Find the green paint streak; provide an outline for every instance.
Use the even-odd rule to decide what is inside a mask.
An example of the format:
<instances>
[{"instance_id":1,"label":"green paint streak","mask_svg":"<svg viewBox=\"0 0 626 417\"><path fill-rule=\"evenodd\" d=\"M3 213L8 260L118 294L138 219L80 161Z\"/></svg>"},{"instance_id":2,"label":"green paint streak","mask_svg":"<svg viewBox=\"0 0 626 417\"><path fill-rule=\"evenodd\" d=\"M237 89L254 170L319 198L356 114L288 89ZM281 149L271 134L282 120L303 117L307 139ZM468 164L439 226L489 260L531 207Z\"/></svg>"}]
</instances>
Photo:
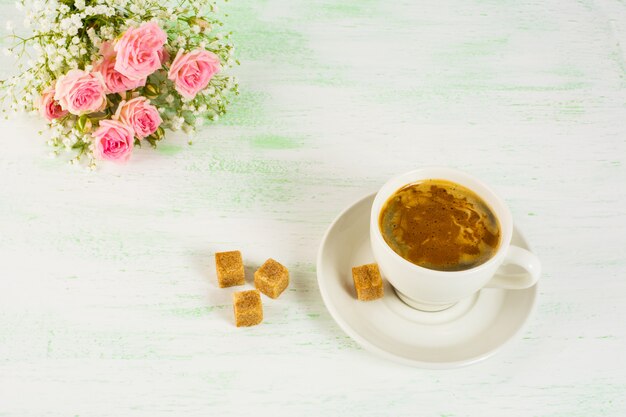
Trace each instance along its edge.
<instances>
[{"instance_id":1,"label":"green paint streak","mask_svg":"<svg viewBox=\"0 0 626 417\"><path fill-rule=\"evenodd\" d=\"M375 7L381 3L376 0L346 0L339 2L335 1L321 2L316 2L310 3L313 8L306 14L319 18L369 18L380 15L379 7Z\"/></svg>"},{"instance_id":2,"label":"green paint streak","mask_svg":"<svg viewBox=\"0 0 626 417\"><path fill-rule=\"evenodd\" d=\"M156 149L159 153L170 156L175 155L182 151L183 147L179 145L171 144L166 141L158 144Z\"/></svg>"},{"instance_id":3,"label":"green paint streak","mask_svg":"<svg viewBox=\"0 0 626 417\"><path fill-rule=\"evenodd\" d=\"M234 99L225 116L220 119L220 125L241 126L258 126L267 124L267 117L265 107L265 102L269 96L265 93L253 91L242 83L241 92L238 97Z\"/></svg>"},{"instance_id":4,"label":"green paint streak","mask_svg":"<svg viewBox=\"0 0 626 417\"><path fill-rule=\"evenodd\" d=\"M237 58L242 64L242 71L254 61L262 62L261 72L270 63L279 69L272 71L271 77L276 77L275 71L280 71L283 81L304 83L308 85L345 85L351 77L342 77L339 66L317 59L314 52L309 45L309 36L302 33L302 23L320 19L320 11L324 10L324 5L316 4L310 9L306 7L299 8L296 15L287 18L284 14L268 13L269 4L267 0L262 0L250 3L237 2L228 6L229 15L225 19L225 24L233 29L232 39L237 49ZM242 95L248 92L248 97L243 97L238 102L248 103L251 88L243 77L240 79ZM265 108L264 114L272 112L266 105L262 107L256 105L252 111L246 111L247 116L258 112L260 108ZM352 10L363 9L361 2L353 1ZM233 102L231 109L237 107L237 103ZM261 115L261 120L267 120L268 117ZM331 2L328 7L334 7L335 3Z\"/></svg>"},{"instance_id":5,"label":"green paint streak","mask_svg":"<svg viewBox=\"0 0 626 417\"><path fill-rule=\"evenodd\" d=\"M477 40L464 42L457 45L443 55L451 54L456 59L466 59L467 57L490 56L503 51L507 46L509 42L508 37L501 37L497 38Z\"/></svg>"},{"instance_id":6,"label":"green paint streak","mask_svg":"<svg viewBox=\"0 0 626 417\"><path fill-rule=\"evenodd\" d=\"M302 56L306 54L306 41L303 35L294 29L298 28L297 22L282 17L277 17L273 14L266 13L268 6L268 0L259 0L254 2L235 2L228 6L229 15L224 19L226 26L233 29L232 39L237 48L237 57L242 61L256 60L280 62L284 64L294 61L289 59L285 60L286 57Z\"/></svg>"},{"instance_id":7,"label":"green paint streak","mask_svg":"<svg viewBox=\"0 0 626 417\"><path fill-rule=\"evenodd\" d=\"M189 308L177 308L169 310L170 313L176 316L183 317L200 317L208 315L216 309L223 309L228 306L222 305L218 305L214 306L209 306Z\"/></svg>"},{"instance_id":8,"label":"green paint streak","mask_svg":"<svg viewBox=\"0 0 626 417\"><path fill-rule=\"evenodd\" d=\"M195 162L187 166L187 169L194 171L224 172L234 174L253 174L257 175L268 174L275 174L286 175L282 178L276 178L276 181L287 181L287 175L293 173L294 170L290 164L276 161L261 159L246 160L236 159L219 159L219 156L203 162Z\"/></svg>"},{"instance_id":9,"label":"green paint streak","mask_svg":"<svg viewBox=\"0 0 626 417\"><path fill-rule=\"evenodd\" d=\"M258 158L250 160L239 158L233 158L231 154L214 154L203 161L199 160L189 161L186 170L209 173L212 175L190 176L194 178L190 186L198 190L203 190L190 206L190 202L186 202L186 209L192 209L193 203L205 208L208 201L213 209L229 212L252 208L274 212L281 212L281 204L291 201L298 195L300 188L294 185L301 176L301 164L290 161L263 159L265 152L258 150L254 154L259 154ZM233 183L233 178L239 178L244 182L240 185ZM211 183L206 179L211 177Z\"/></svg>"},{"instance_id":10,"label":"green paint streak","mask_svg":"<svg viewBox=\"0 0 626 417\"><path fill-rule=\"evenodd\" d=\"M590 83L584 82L568 82L566 83L562 83L557 85L543 86L524 85L518 86L507 85L493 86L492 90L503 91L535 92L569 91L572 91L582 89L588 87Z\"/></svg>"},{"instance_id":11,"label":"green paint streak","mask_svg":"<svg viewBox=\"0 0 626 417\"><path fill-rule=\"evenodd\" d=\"M487 39L481 39L461 42L444 49L436 51L432 56L434 60L440 63L440 67L446 69L441 72L430 74L425 81L432 90L431 94L441 95L442 91L467 90L484 90L486 86L491 87L494 78L491 60L506 55L509 42L508 36Z\"/></svg>"},{"instance_id":12,"label":"green paint streak","mask_svg":"<svg viewBox=\"0 0 626 417\"><path fill-rule=\"evenodd\" d=\"M314 313L310 313L306 315L310 318L319 318L320 316L320 314Z\"/></svg>"},{"instance_id":13,"label":"green paint streak","mask_svg":"<svg viewBox=\"0 0 626 417\"><path fill-rule=\"evenodd\" d=\"M585 73L578 69L574 68L570 66L559 66L545 73L550 74L557 75L563 77L577 78L581 78L585 77Z\"/></svg>"},{"instance_id":14,"label":"green paint streak","mask_svg":"<svg viewBox=\"0 0 626 417\"><path fill-rule=\"evenodd\" d=\"M556 103L555 108L559 114L559 115L564 116L577 116L581 115L585 113L585 109L583 105L580 101L575 101L571 100L569 101Z\"/></svg>"},{"instance_id":15,"label":"green paint streak","mask_svg":"<svg viewBox=\"0 0 626 417\"><path fill-rule=\"evenodd\" d=\"M292 138L284 136L276 135L258 135L260 136L255 136L248 139L250 143L251 147L258 149L268 149L277 150L292 149L300 147L301 144Z\"/></svg>"},{"instance_id":16,"label":"green paint streak","mask_svg":"<svg viewBox=\"0 0 626 417\"><path fill-rule=\"evenodd\" d=\"M306 262L298 262L294 264L293 264L291 269L298 272L303 273L307 272L310 273L315 273L316 271L316 266L314 263Z\"/></svg>"}]
</instances>

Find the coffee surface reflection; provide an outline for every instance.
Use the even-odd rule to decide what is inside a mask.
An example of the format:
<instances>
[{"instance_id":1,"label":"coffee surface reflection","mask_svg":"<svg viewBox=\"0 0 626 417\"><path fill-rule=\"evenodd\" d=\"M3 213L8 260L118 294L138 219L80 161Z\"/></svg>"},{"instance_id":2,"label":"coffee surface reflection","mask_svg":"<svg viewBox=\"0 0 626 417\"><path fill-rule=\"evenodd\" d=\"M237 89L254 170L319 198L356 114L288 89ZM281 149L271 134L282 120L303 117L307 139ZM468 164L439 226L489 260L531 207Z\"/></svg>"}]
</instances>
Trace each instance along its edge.
<instances>
[{"instance_id":1,"label":"coffee surface reflection","mask_svg":"<svg viewBox=\"0 0 626 417\"><path fill-rule=\"evenodd\" d=\"M408 184L396 191L384 204L379 216L379 227L386 242L394 251L405 259L417 265L434 270L449 271L458 271L470 269L486 262L496 253L500 240L499 223L491 209L477 194L465 187L447 180L431 179Z\"/></svg>"}]
</instances>

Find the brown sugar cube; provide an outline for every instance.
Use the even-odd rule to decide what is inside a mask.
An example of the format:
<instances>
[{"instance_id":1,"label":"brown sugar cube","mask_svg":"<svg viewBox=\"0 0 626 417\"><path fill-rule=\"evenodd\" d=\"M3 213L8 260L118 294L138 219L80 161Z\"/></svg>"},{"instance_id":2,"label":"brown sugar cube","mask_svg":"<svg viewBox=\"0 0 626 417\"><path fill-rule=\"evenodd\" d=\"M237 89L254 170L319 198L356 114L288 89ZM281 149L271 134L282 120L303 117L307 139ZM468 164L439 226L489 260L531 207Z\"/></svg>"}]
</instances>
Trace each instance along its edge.
<instances>
[{"instance_id":1,"label":"brown sugar cube","mask_svg":"<svg viewBox=\"0 0 626 417\"><path fill-rule=\"evenodd\" d=\"M245 277L244 266L242 260L241 251L232 251L228 252L217 252L215 255L215 260L217 273L218 285L223 288L238 285L243 285L245 282Z\"/></svg>"},{"instance_id":2,"label":"brown sugar cube","mask_svg":"<svg viewBox=\"0 0 626 417\"><path fill-rule=\"evenodd\" d=\"M287 268L275 260L270 258L254 273L254 283L256 288L269 297L275 299L286 289L289 283L289 272Z\"/></svg>"},{"instance_id":3,"label":"brown sugar cube","mask_svg":"<svg viewBox=\"0 0 626 417\"><path fill-rule=\"evenodd\" d=\"M358 300L364 301L368 301L382 298L384 294L383 289L383 282L377 264L373 263L355 267L352 268L352 274Z\"/></svg>"},{"instance_id":4,"label":"brown sugar cube","mask_svg":"<svg viewBox=\"0 0 626 417\"><path fill-rule=\"evenodd\" d=\"M253 326L259 324L263 319L263 309L260 294L258 290L247 290L233 293L233 304L236 327L249 326Z\"/></svg>"}]
</instances>

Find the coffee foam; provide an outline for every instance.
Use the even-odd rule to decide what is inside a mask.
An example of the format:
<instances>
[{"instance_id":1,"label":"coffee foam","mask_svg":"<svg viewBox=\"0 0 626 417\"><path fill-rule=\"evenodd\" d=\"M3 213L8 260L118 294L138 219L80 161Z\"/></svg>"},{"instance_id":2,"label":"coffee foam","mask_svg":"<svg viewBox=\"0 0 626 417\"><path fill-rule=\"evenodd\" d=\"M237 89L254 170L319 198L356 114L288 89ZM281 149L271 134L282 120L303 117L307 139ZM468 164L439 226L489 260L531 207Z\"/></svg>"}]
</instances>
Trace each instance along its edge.
<instances>
[{"instance_id":1,"label":"coffee foam","mask_svg":"<svg viewBox=\"0 0 626 417\"><path fill-rule=\"evenodd\" d=\"M469 269L485 262L495 254L500 240L499 224L494 214L487 204L472 191L458 184L444 180L424 180L403 187L394 193L384 205L379 218L379 226L386 243L399 255L411 262L430 269L452 271Z\"/></svg>"}]
</instances>

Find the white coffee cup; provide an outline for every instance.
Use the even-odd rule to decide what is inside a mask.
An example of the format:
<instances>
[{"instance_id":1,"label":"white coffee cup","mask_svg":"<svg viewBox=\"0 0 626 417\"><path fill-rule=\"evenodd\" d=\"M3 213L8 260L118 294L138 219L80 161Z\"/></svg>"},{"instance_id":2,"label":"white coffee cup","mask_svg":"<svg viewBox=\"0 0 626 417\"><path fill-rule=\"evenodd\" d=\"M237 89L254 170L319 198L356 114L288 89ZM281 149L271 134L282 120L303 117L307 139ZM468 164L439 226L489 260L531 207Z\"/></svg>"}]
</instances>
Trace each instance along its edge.
<instances>
[{"instance_id":1,"label":"white coffee cup","mask_svg":"<svg viewBox=\"0 0 626 417\"><path fill-rule=\"evenodd\" d=\"M394 288L399 297L409 306L426 311L441 311L472 295L484 287L490 287L510 289L523 289L533 286L540 276L541 268L539 259L532 253L525 249L511 245L513 230L513 221L511 213L502 199L486 185L472 176L456 170L447 168L423 168L406 173L390 179L378 192L372 205L370 224L370 235L372 250L381 272ZM469 269L458 271L443 271L430 269L416 265L397 254L384 240L379 225L379 215L387 199L405 185L428 179L439 179L451 181L472 190L487 203L494 213L500 224L500 244L494 256L484 263ZM514 264L524 269L525 273L508 274L499 269L501 265Z\"/></svg>"}]
</instances>

